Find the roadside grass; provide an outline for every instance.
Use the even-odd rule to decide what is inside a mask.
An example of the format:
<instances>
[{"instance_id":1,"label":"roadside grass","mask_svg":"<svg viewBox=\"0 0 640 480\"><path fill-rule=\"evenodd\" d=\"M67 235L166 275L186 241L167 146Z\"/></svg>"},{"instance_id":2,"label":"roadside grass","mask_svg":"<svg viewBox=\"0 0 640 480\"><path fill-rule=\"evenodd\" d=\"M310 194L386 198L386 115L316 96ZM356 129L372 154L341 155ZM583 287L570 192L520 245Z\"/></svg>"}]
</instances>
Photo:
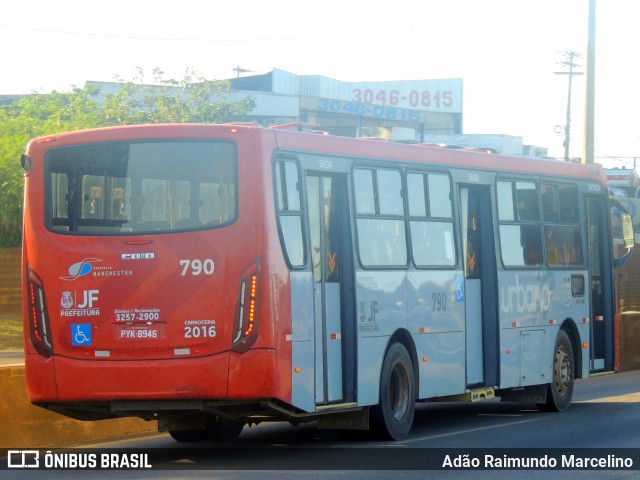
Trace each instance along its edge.
<instances>
[{"instance_id":1,"label":"roadside grass","mask_svg":"<svg viewBox=\"0 0 640 480\"><path fill-rule=\"evenodd\" d=\"M0 317L0 352L23 351L23 326L21 320L13 319L8 319Z\"/></svg>"}]
</instances>

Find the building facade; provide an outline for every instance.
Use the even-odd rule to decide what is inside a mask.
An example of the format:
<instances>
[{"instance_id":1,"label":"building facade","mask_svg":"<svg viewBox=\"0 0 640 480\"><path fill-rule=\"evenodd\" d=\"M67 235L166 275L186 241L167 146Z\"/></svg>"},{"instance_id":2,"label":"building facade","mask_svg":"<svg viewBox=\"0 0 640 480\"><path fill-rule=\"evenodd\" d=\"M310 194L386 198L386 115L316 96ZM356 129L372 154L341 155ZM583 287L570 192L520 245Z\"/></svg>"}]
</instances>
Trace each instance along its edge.
<instances>
[{"instance_id":1,"label":"building facade","mask_svg":"<svg viewBox=\"0 0 640 480\"><path fill-rule=\"evenodd\" d=\"M233 92L253 95L257 105L251 114L257 122L267 125L297 121L318 124L320 129L335 135L356 137L371 136L391 136L393 131L415 132L415 137L401 140L422 141L423 136L429 134L462 134L463 90L463 79L378 81L372 82L346 82L322 76L301 76L277 69L265 74L231 79Z\"/></svg>"}]
</instances>

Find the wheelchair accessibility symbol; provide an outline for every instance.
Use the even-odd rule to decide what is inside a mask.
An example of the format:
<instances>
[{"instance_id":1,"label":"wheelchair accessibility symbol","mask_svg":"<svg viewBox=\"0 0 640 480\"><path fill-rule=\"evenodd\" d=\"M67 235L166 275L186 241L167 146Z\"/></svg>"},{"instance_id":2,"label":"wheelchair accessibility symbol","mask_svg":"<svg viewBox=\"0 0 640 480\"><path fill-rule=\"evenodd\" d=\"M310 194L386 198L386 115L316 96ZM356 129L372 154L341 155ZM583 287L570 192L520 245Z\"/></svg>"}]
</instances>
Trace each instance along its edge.
<instances>
[{"instance_id":1,"label":"wheelchair accessibility symbol","mask_svg":"<svg viewBox=\"0 0 640 480\"><path fill-rule=\"evenodd\" d=\"M465 289L464 278L461 274L456 274L455 280L456 284L456 289L455 294L456 302L464 302L465 300Z\"/></svg>"},{"instance_id":2,"label":"wheelchair accessibility symbol","mask_svg":"<svg viewBox=\"0 0 640 480\"><path fill-rule=\"evenodd\" d=\"M72 346L88 346L92 345L92 333L91 324L72 324Z\"/></svg>"}]
</instances>

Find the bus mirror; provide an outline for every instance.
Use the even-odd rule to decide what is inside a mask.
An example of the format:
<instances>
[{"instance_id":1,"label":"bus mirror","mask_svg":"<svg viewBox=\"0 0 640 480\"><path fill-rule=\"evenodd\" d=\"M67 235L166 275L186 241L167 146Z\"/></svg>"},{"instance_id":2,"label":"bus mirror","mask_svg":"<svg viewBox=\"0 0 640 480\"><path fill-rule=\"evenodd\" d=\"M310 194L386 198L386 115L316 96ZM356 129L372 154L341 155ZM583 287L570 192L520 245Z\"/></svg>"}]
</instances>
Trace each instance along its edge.
<instances>
[{"instance_id":1,"label":"bus mirror","mask_svg":"<svg viewBox=\"0 0 640 480\"><path fill-rule=\"evenodd\" d=\"M24 172L29 172L31 169L32 163L31 158L27 155L22 153L21 158L21 167L26 171Z\"/></svg>"},{"instance_id":2,"label":"bus mirror","mask_svg":"<svg viewBox=\"0 0 640 480\"><path fill-rule=\"evenodd\" d=\"M634 247L635 242L633 226L631 215L627 214L622 214L621 216L622 232L625 248L629 249Z\"/></svg>"},{"instance_id":3,"label":"bus mirror","mask_svg":"<svg viewBox=\"0 0 640 480\"><path fill-rule=\"evenodd\" d=\"M618 216L620 223L622 238L618 237L614 239L614 244L617 240L618 245L623 246L626 251L620 256L615 255L614 264L617 268L623 266L630 257L633 251L635 243L632 218L628 213L623 213L619 212Z\"/></svg>"}]
</instances>

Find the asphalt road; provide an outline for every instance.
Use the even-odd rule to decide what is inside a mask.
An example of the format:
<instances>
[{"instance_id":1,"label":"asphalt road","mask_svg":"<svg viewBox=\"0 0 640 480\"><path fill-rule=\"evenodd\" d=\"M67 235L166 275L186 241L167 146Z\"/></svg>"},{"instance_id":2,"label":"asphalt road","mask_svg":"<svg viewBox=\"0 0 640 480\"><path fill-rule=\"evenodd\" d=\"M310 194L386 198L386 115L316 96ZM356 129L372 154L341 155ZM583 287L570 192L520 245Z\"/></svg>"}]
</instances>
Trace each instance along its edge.
<instances>
[{"instance_id":1,"label":"asphalt road","mask_svg":"<svg viewBox=\"0 0 640 480\"><path fill-rule=\"evenodd\" d=\"M560 478L627 479L640 479L640 371L621 374L600 376L576 382L572 407L566 413L541 413L532 405L504 403L494 400L474 404L456 403L418 404L413 428L408 438L400 442L382 442L366 441L353 434L318 430L313 423L295 427L284 424L265 424L245 429L238 441L231 443L177 443L166 434L81 446L92 450L64 450L68 452L117 452L136 453L151 452L153 468L149 470L114 470L89 472L69 471L47 471L46 479L71 478L111 479L128 478L208 478L273 480L294 478L405 479L458 479L499 478L535 480ZM443 469L425 470L423 466L438 464L448 457L450 462L463 458L484 460L484 454L492 454L497 461L519 456L536 458L539 463L546 458L575 455L574 459L596 455L613 455L623 462L633 460L635 470L574 467L568 470L537 469L533 470L514 470L496 467L495 461L489 469ZM11 470L0 472L2 478L27 478L28 472Z\"/></svg>"}]
</instances>

